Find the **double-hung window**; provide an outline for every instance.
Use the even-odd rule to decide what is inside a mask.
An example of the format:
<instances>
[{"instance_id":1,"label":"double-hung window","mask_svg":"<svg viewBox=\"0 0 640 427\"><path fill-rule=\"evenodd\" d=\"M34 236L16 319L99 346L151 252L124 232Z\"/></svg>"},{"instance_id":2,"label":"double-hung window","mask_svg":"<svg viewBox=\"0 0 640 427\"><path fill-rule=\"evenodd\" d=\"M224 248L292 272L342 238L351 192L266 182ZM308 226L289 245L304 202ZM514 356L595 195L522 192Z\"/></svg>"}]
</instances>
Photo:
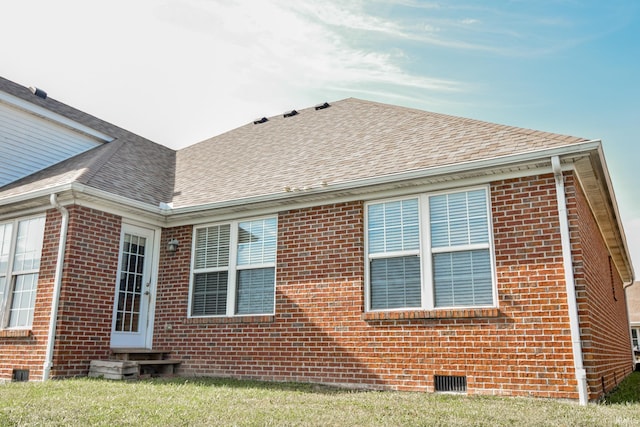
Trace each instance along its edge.
<instances>
[{"instance_id":1,"label":"double-hung window","mask_svg":"<svg viewBox=\"0 0 640 427\"><path fill-rule=\"evenodd\" d=\"M493 270L492 243L490 231L490 213L487 187L445 193L423 194L407 198L368 203L366 211L367 237L367 274L368 280L366 297L368 310L429 309L448 308L487 307L495 305L495 290Z\"/></svg>"},{"instance_id":2,"label":"double-hung window","mask_svg":"<svg viewBox=\"0 0 640 427\"><path fill-rule=\"evenodd\" d=\"M32 326L35 305L35 301L43 240L45 217L40 217L18 220L12 222L0 223L0 328L28 328Z\"/></svg>"},{"instance_id":3,"label":"double-hung window","mask_svg":"<svg viewBox=\"0 0 640 427\"><path fill-rule=\"evenodd\" d=\"M190 296L190 317L268 314L274 313L275 293L275 272L277 229L277 220L273 217L198 227L194 230L194 242L192 280Z\"/></svg>"}]
</instances>

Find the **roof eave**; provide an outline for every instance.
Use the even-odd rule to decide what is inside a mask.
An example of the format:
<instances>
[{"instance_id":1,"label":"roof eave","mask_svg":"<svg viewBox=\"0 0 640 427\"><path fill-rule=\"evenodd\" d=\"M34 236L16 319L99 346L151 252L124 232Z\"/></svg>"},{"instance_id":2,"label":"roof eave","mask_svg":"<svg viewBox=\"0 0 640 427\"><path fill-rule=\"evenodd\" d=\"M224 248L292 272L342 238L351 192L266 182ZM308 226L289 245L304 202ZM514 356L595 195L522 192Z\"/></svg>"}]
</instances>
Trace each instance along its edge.
<instances>
[{"instance_id":1,"label":"roof eave","mask_svg":"<svg viewBox=\"0 0 640 427\"><path fill-rule=\"evenodd\" d=\"M60 201L62 205L77 203L87 206L96 205L108 212L127 212L137 217L143 217L154 223L160 223L165 221L164 211L158 207L139 201L88 186L78 182L74 182L45 188L0 199L0 218L14 212L50 207L49 198L52 193L60 196Z\"/></svg>"},{"instance_id":2,"label":"roof eave","mask_svg":"<svg viewBox=\"0 0 640 427\"><path fill-rule=\"evenodd\" d=\"M576 172L589 204L617 269L622 279L626 284L635 281L635 274L616 198L601 144L597 149L590 153L589 157L577 161L575 167Z\"/></svg>"},{"instance_id":3,"label":"roof eave","mask_svg":"<svg viewBox=\"0 0 640 427\"><path fill-rule=\"evenodd\" d=\"M323 194L349 194L353 195L370 193L388 185L401 182L409 183L430 178L450 175L454 176L470 172L487 171L511 165L520 165L543 162L549 163L552 156L569 156L584 155L598 149L601 145L599 139L550 149L538 150L512 155L459 163L367 178L336 183L330 183L326 185L299 191L286 191L249 197L175 208L166 213L172 217L177 217L216 210L273 202L297 200Z\"/></svg>"}]
</instances>

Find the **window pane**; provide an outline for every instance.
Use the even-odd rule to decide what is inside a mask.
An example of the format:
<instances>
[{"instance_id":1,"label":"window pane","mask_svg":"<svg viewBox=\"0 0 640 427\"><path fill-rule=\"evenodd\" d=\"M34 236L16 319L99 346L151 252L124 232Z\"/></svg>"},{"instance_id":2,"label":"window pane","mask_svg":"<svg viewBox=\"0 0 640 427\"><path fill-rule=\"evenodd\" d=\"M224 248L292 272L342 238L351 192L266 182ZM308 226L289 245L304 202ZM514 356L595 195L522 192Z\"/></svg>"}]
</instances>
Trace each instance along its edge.
<instances>
[{"instance_id":1,"label":"window pane","mask_svg":"<svg viewBox=\"0 0 640 427\"><path fill-rule=\"evenodd\" d=\"M275 262L276 249L277 227L275 218L268 219L242 222L238 224L238 265L262 264Z\"/></svg>"},{"instance_id":2,"label":"window pane","mask_svg":"<svg viewBox=\"0 0 640 427\"><path fill-rule=\"evenodd\" d=\"M467 192L468 212L468 217L470 234L469 241L470 244L483 243L487 243L489 240L488 223L488 208L485 190L474 190L476 191Z\"/></svg>"},{"instance_id":3,"label":"window pane","mask_svg":"<svg viewBox=\"0 0 640 427\"><path fill-rule=\"evenodd\" d=\"M383 259L376 259L372 260L370 265L371 299L371 309L386 309L420 307L421 303L420 259L417 255L416 256L402 257Z\"/></svg>"},{"instance_id":4,"label":"window pane","mask_svg":"<svg viewBox=\"0 0 640 427\"><path fill-rule=\"evenodd\" d=\"M238 273L236 305L236 313L241 315L248 314L269 314L274 312L275 268L263 268L261 269L240 270Z\"/></svg>"},{"instance_id":5,"label":"window pane","mask_svg":"<svg viewBox=\"0 0 640 427\"><path fill-rule=\"evenodd\" d=\"M488 216L485 189L433 196L429 198L430 210L431 230L432 248L484 243L489 242L488 223Z\"/></svg>"},{"instance_id":6,"label":"window pane","mask_svg":"<svg viewBox=\"0 0 640 427\"><path fill-rule=\"evenodd\" d=\"M225 225L202 228L196 230L195 261L194 265L196 269L224 267L229 266L229 253L230 231L230 225Z\"/></svg>"},{"instance_id":7,"label":"window pane","mask_svg":"<svg viewBox=\"0 0 640 427\"><path fill-rule=\"evenodd\" d=\"M485 250L467 251L434 254L433 258L435 303L436 307L473 306L491 305L493 301L493 290L489 249Z\"/></svg>"},{"instance_id":8,"label":"window pane","mask_svg":"<svg viewBox=\"0 0 640 427\"><path fill-rule=\"evenodd\" d=\"M0 277L6 276L8 268L8 260L10 249L12 229L12 224L0 224ZM0 299L2 295L0 291Z\"/></svg>"},{"instance_id":9,"label":"window pane","mask_svg":"<svg viewBox=\"0 0 640 427\"><path fill-rule=\"evenodd\" d=\"M39 268L41 252L43 240L44 226L45 218L41 217L20 221L18 227L13 269L14 273L22 271L35 270Z\"/></svg>"},{"instance_id":10,"label":"window pane","mask_svg":"<svg viewBox=\"0 0 640 427\"><path fill-rule=\"evenodd\" d=\"M412 250L419 249L419 226L418 203L417 199L411 199L409 200L397 201L368 205L368 244L370 254L388 252Z\"/></svg>"},{"instance_id":11,"label":"window pane","mask_svg":"<svg viewBox=\"0 0 640 427\"><path fill-rule=\"evenodd\" d=\"M12 295L11 307L9 313L9 327L28 327L32 325L37 284L38 278L38 274L28 274L15 276L15 284Z\"/></svg>"},{"instance_id":12,"label":"window pane","mask_svg":"<svg viewBox=\"0 0 640 427\"><path fill-rule=\"evenodd\" d=\"M191 312L192 316L221 315L226 315L227 293L227 285L228 275L226 271L221 272L195 274Z\"/></svg>"}]
</instances>

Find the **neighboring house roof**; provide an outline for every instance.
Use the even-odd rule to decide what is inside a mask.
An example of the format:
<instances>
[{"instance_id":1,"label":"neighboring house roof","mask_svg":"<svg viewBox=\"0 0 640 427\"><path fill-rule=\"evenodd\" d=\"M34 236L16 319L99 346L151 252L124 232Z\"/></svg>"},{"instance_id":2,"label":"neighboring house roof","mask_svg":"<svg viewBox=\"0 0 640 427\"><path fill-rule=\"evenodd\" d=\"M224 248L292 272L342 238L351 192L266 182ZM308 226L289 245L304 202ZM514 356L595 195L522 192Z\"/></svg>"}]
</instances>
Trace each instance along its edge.
<instances>
[{"instance_id":1,"label":"neighboring house roof","mask_svg":"<svg viewBox=\"0 0 640 427\"><path fill-rule=\"evenodd\" d=\"M146 139L60 102L50 97L43 99L35 95L28 89L0 77L0 90L79 124L109 136L111 141L14 182L0 188L0 201L5 198L72 184L81 184L134 200L154 205L170 199L173 192L173 183L175 164L175 151Z\"/></svg>"},{"instance_id":2,"label":"neighboring house roof","mask_svg":"<svg viewBox=\"0 0 640 427\"><path fill-rule=\"evenodd\" d=\"M325 108L305 108L293 115L279 115L245 125L176 152L51 99L37 99L26 89L12 83L9 87L16 95L112 136L112 141L18 181L0 188L0 216L22 205L23 209L46 203L48 193L67 193L68 201L82 196L107 200L121 208L127 206L164 224L191 224L210 216L213 210L220 215L260 207L291 206L295 203L317 203L338 197L359 197L373 191L399 189L414 191L415 185L439 183L498 173L518 173L524 169L551 168L551 156L562 156L564 161L574 165L613 257L626 282L633 277L624 235L600 142L574 137L502 125L351 98L335 102Z\"/></svg>"}]
</instances>

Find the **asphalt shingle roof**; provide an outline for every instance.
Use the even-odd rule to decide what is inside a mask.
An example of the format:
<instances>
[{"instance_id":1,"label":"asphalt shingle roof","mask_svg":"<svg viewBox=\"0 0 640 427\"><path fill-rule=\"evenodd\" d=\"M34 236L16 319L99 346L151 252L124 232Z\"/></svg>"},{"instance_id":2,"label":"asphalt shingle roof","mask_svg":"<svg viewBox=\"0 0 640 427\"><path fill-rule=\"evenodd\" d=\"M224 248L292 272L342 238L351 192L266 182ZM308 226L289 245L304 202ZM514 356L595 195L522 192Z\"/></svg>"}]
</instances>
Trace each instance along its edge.
<instances>
[{"instance_id":1,"label":"asphalt shingle roof","mask_svg":"<svg viewBox=\"0 0 640 427\"><path fill-rule=\"evenodd\" d=\"M335 102L325 109L305 108L292 117L275 116L263 123L245 125L178 151L162 146L51 99L42 100L34 96L25 88L2 78L0 88L112 136L115 140L6 186L0 189L0 202L7 197L76 182L155 206L162 202L172 202L175 208L186 207L280 193L287 187L317 186L321 182L332 184L509 155L583 142L585 139L507 126L351 98Z\"/></svg>"},{"instance_id":2,"label":"asphalt shingle roof","mask_svg":"<svg viewBox=\"0 0 640 427\"><path fill-rule=\"evenodd\" d=\"M181 150L177 152L174 207L190 206L282 192L285 186L292 187L316 186L322 181L332 184L526 152L583 142L586 139L507 126L402 107L350 98L335 102L325 109L308 108L291 117L275 116L260 124L251 123Z\"/></svg>"}]
</instances>

